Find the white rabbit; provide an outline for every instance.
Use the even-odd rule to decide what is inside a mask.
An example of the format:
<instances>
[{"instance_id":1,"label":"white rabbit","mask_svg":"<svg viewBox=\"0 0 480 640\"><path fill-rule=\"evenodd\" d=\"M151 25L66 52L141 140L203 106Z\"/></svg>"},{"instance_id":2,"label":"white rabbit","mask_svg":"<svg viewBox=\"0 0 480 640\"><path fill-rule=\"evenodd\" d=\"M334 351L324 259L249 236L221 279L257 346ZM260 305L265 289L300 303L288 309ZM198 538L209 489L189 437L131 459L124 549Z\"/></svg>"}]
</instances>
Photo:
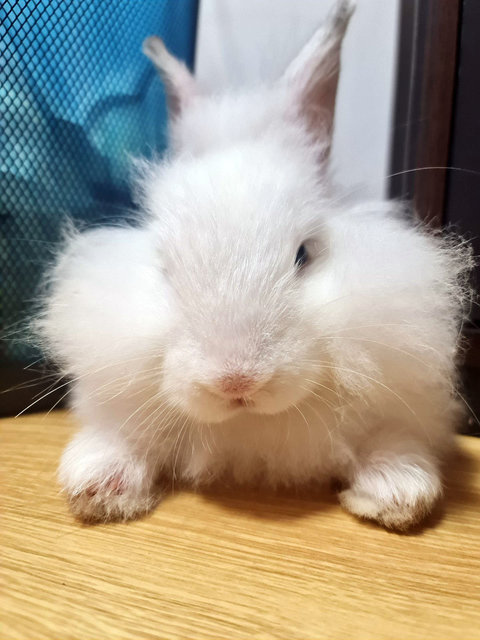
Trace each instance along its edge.
<instances>
[{"instance_id":1,"label":"white rabbit","mask_svg":"<svg viewBox=\"0 0 480 640\"><path fill-rule=\"evenodd\" d=\"M150 510L158 500L157 480L161 474L198 486L227 476L239 483L268 483L275 486L339 478L344 486L339 499L349 512L393 528L405 528L425 517L442 493L440 462L453 446L452 434L460 412L455 390L459 331L469 293L467 283L471 254L463 242L441 238L411 221L400 205L391 202L358 204L336 191L329 176L328 161L342 41L352 10L350 1L340 0L327 20L275 85L239 95L201 96L186 66L171 56L157 37L148 38L143 47L163 77L170 98L172 151L168 160L141 164L137 187L142 215L137 227L95 229L84 233L71 232L49 278L50 290L36 325L46 350L72 380L72 407L82 426L64 453L59 474L74 513L84 520L129 519Z\"/></svg>"}]
</instances>

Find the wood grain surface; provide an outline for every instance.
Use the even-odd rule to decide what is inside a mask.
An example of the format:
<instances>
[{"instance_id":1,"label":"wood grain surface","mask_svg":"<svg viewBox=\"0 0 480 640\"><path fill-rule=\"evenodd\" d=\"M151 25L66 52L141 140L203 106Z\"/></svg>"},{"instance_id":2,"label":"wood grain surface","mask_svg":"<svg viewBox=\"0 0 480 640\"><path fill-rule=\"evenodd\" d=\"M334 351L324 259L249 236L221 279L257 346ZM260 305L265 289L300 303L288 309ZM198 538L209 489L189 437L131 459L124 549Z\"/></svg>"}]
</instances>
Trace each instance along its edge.
<instances>
[{"instance_id":1,"label":"wood grain surface","mask_svg":"<svg viewBox=\"0 0 480 640\"><path fill-rule=\"evenodd\" d=\"M75 428L72 419L63 411L44 416L40 414L0 421L2 490L0 632L2 640L63 640L183 638L234 638L431 639L480 640L480 440L459 437L459 454L450 466L446 503L423 528L408 535L393 534L367 523L361 523L341 511L333 495L302 492L279 495L231 490L196 494L180 491L166 498L153 515L135 523L87 527L73 521L55 482L55 468L63 447Z\"/></svg>"}]
</instances>

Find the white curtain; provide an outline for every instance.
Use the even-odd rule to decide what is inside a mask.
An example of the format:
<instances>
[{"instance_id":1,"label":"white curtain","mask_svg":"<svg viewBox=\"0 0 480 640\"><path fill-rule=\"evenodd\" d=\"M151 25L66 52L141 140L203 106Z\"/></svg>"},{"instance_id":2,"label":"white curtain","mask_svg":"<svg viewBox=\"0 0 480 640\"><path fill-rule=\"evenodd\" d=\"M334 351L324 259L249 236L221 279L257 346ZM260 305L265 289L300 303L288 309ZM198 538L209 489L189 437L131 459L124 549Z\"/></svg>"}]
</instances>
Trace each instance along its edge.
<instances>
[{"instance_id":1,"label":"white curtain","mask_svg":"<svg viewBox=\"0 0 480 640\"><path fill-rule=\"evenodd\" d=\"M394 89L399 0L357 0L357 9L352 19L344 46L343 66L339 88L332 158L338 181L347 186L361 187L368 196L380 197L384 194L388 169ZM278 77L289 61L307 40L330 8L333 0L201 0L196 65L196 74L202 86L211 90L248 85Z\"/></svg>"}]
</instances>

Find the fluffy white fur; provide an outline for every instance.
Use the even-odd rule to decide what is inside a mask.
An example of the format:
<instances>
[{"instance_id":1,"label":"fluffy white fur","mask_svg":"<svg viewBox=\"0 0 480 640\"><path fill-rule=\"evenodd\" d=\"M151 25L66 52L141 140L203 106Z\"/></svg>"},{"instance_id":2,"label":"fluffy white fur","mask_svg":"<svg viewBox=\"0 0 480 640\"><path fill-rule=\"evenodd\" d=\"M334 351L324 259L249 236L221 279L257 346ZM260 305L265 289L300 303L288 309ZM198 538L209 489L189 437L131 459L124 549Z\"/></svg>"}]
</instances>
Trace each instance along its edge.
<instances>
[{"instance_id":1,"label":"fluffy white fur","mask_svg":"<svg viewBox=\"0 0 480 640\"><path fill-rule=\"evenodd\" d=\"M470 265L470 252L460 243L440 237L410 222L399 206L391 202L358 204L336 192L329 178L327 162L341 42L351 11L350 2L340 1L329 19L275 86L238 96L205 97L197 95L194 81L155 38L144 46L165 78L175 116L172 125L173 152L168 160L141 165L138 187L143 215L136 228L105 228L70 234L50 276L49 294L36 325L46 349L72 380L72 406L83 427L66 449L59 473L75 514L87 520L133 517L152 508L157 499L156 480L163 474L198 486L229 474L240 483L265 482L275 485L339 478L346 486L339 500L350 512L396 528L406 528L427 514L441 494L440 462L450 447L459 409L455 396L457 347L466 294L465 277ZM219 381L233 375L246 376L254 385L240 403L222 391ZM296 252L304 242L310 259L301 270L295 266Z\"/></svg>"}]
</instances>

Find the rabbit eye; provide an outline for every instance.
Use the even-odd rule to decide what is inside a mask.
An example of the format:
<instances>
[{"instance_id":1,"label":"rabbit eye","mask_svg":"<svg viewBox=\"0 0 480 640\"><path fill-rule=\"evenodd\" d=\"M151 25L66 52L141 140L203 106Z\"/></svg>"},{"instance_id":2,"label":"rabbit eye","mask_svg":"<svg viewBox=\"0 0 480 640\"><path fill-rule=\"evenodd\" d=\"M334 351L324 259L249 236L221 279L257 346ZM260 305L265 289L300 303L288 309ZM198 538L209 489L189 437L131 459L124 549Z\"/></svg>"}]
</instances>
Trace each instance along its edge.
<instances>
[{"instance_id":1,"label":"rabbit eye","mask_svg":"<svg viewBox=\"0 0 480 640\"><path fill-rule=\"evenodd\" d=\"M304 244L302 244L298 249L295 260L295 266L299 269L300 269L305 265L308 260L308 254L306 248Z\"/></svg>"}]
</instances>

